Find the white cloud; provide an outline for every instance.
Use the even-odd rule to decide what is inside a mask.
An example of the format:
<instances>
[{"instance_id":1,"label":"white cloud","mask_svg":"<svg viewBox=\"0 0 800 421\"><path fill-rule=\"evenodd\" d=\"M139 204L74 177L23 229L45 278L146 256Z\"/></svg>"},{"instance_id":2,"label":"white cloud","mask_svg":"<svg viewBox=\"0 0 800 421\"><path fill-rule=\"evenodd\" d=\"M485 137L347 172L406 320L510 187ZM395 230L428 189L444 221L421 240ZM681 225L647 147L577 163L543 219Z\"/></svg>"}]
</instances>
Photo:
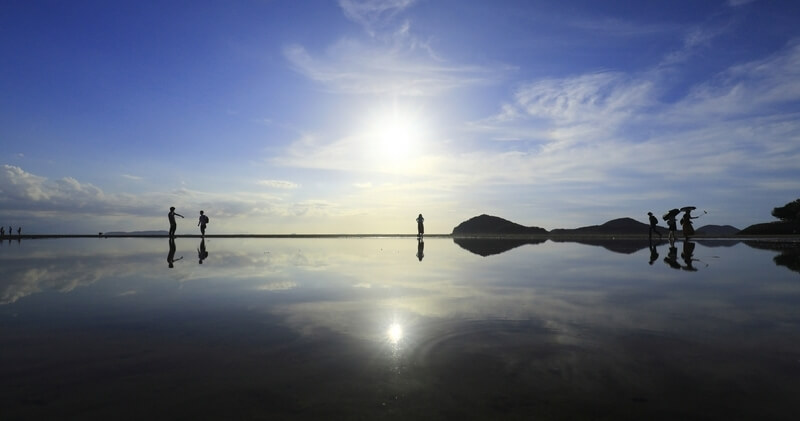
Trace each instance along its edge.
<instances>
[{"instance_id":1,"label":"white cloud","mask_svg":"<svg viewBox=\"0 0 800 421\"><path fill-rule=\"evenodd\" d=\"M682 115L687 118L698 119L715 117L732 118L746 118L751 115L783 113L780 106L800 100L800 86L797 82L800 78L800 41L795 41L781 51L764 59L733 66L710 81L696 86L685 99L674 107L673 113Z\"/></svg>"},{"instance_id":2,"label":"white cloud","mask_svg":"<svg viewBox=\"0 0 800 421\"><path fill-rule=\"evenodd\" d=\"M296 189L300 187L300 185L296 183L290 181L280 180L260 180L256 183L262 186L279 189Z\"/></svg>"},{"instance_id":3,"label":"white cloud","mask_svg":"<svg viewBox=\"0 0 800 421\"><path fill-rule=\"evenodd\" d=\"M331 46L322 57L315 58L301 45L290 45L284 49L284 55L296 71L317 82L334 92L350 94L383 94L405 96L432 96L448 90L480 84L492 83L506 73L508 69L471 66L448 65L431 57L428 49L421 49L414 45L386 46L371 46L352 39L344 39Z\"/></svg>"}]
</instances>

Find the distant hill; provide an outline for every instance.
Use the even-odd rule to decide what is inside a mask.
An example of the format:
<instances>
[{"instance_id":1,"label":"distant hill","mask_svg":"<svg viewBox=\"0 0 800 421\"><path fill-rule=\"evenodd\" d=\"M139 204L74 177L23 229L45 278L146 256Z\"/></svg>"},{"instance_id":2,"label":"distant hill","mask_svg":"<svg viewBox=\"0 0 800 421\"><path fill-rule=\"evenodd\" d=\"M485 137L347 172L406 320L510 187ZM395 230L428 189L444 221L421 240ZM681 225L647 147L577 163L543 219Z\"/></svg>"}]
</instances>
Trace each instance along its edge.
<instances>
[{"instance_id":1,"label":"distant hill","mask_svg":"<svg viewBox=\"0 0 800 421\"><path fill-rule=\"evenodd\" d=\"M157 231L144 231L122 232L108 232L102 234L105 236L167 236L169 231L162 230Z\"/></svg>"},{"instance_id":2,"label":"distant hill","mask_svg":"<svg viewBox=\"0 0 800 421\"><path fill-rule=\"evenodd\" d=\"M751 236L768 235L800 235L800 221L774 221L776 222L762 223L752 225L740 231L737 235L747 235Z\"/></svg>"},{"instance_id":3,"label":"distant hill","mask_svg":"<svg viewBox=\"0 0 800 421\"><path fill-rule=\"evenodd\" d=\"M550 234L555 236L560 235L646 235L649 229L649 225L635 220L628 217L611 220L601 225L586 226L573 229L554 229L550 231ZM666 228L660 227L662 231L666 231Z\"/></svg>"},{"instance_id":4,"label":"distant hill","mask_svg":"<svg viewBox=\"0 0 800 421\"><path fill-rule=\"evenodd\" d=\"M453 229L452 235L457 236L484 236L507 235L546 235L548 231L539 227L527 227L507 220L499 217L484 214L472 218L461 223Z\"/></svg>"},{"instance_id":5,"label":"distant hill","mask_svg":"<svg viewBox=\"0 0 800 421\"><path fill-rule=\"evenodd\" d=\"M624 236L647 237L649 230L649 224L641 222L629 217L618 218L606 222L600 225L592 225L571 229L559 228L548 231L538 227L527 227L499 217L484 214L463 222L453 229L453 236L499 236L529 235L544 236L556 240L560 237L587 237ZM796 234L800 234L800 224L787 227L786 223L777 222L769 224L760 224L741 231L737 228L730 225L705 225L696 229L694 237L729 237L739 234L746 235L747 230L753 229L754 234L749 235L764 235L785 234L788 228L788 234L792 234L791 228ZM617 252L631 252L642 246L638 244L629 244L621 247ZM668 235L667 227L657 226L664 239ZM682 231L678 230L675 235L682 239Z\"/></svg>"},{"instance_id":6,"label":"distant hill","mask_svg":"<svg viewBox=\"0 0 800 421\"><path fill-rule=\"evenodd\" d=\"M739 229L730 225L705 225L695 230L695 235L700 236L718 236L723 237L732 236L737 234L741 231Z\"/></svg>"}]
</instances>

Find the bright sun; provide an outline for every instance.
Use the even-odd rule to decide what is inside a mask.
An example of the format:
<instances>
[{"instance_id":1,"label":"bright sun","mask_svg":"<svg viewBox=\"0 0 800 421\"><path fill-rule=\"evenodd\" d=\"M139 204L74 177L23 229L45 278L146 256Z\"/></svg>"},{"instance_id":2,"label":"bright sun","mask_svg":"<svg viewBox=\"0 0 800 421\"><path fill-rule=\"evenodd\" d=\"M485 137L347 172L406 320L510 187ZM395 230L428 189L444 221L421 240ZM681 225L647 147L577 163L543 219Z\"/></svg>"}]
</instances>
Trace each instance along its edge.
<instances>
[{"instance_id":1,"label":"bright sun","mask_svg":"<svg viewBox=\"0 0 800 421\"><path fill-rule=\"evenodd\" d=\"M421 153L421 148L425 135L425 129L422 116L408 110L396 106L387 110L383 110L370 116L366 133L366 141L370 144L371 155L381 164L396 166L406 166L417 156Z\"/></svg>"}]
</instances>

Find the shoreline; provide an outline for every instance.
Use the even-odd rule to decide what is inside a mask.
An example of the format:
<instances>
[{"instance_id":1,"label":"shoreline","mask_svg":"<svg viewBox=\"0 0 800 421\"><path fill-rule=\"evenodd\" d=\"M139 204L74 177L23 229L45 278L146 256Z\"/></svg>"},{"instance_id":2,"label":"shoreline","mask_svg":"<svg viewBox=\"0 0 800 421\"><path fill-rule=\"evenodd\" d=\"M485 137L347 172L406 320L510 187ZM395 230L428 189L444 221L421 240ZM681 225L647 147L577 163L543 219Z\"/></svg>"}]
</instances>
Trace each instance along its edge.
<instances>
[{"instance_id":1,"label":"shoreline","mask_svg":"<svg viewBox=\"0 0 800 421\"><path fill-rule=\"evenodd\" d=\"M604 234L582 235L465 235L439 234L427 234L421 238L442 238L488 240L550 240L554 241L575 240L637 240L650 241L647 234ZM359 238L418 238L417 234L218 234L202 236L198 234L186 234L184 235L177 235L173 238L205 238L209 239L226 238L253 238L276 239L336 239ZM72 238L96 238L100 239L117 238L145 238L160 239L169 238L169 235L150 235L130 234L108 235L73 234L26 234L21 236L13 235L0 237L0 241L7 240L59 239ZM800 242L800 235L734 235L732 236L692 236L689 240L761 240L793 242ZM666 238L652 239L658 242L668 241ZM674 241L684 241L684 237L679 237Z\"/></svg>"}]
</instances>

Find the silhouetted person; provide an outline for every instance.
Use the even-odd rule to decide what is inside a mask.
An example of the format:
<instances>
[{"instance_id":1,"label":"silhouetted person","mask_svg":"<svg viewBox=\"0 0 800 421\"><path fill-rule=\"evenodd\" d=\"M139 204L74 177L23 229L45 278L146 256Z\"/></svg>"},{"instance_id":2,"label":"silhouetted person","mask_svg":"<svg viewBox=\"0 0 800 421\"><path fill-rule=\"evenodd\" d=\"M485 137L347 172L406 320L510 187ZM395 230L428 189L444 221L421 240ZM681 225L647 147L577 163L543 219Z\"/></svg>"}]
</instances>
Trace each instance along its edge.
<instances>
[{"instance_id":1,"label":"silhouetted person","mask_svg":"<svg viewBox=\"0 0 800 421\"><path fill-rule=\"evenodd\" d=\"M200 245L198 249L198 264L202 264L204 259L205 260L208 256L208 252L206 250L204 239L201 239L201 241Z\"/></svg>"},{"instance_id":2,"label":"silhouetted person","mask_svg":"<svg viewBox=\"0 0 800 421\"><path fill-rule=\"evenodd\" d=\"M418 245L416 257L417 257L419 261L422 261L424 257L424 242L422 238L418 238Z\"/></svg>"},{"instance_id":3,"label":"silhouetted person","mask_svg":"<svg viewBox=\"0 0 800 421\"><path fill-rule=\"evenodd\" d=\"M21 227L18 227L17 231L17 235L20 236L21 236Z\"/></svg>"},{"instance_id":4,"label":"silhouetted person","mask_svg":"<svg viewBox=\"0 0 800 421\"><path fill-rule=\"evenodd\" d=\"M694 235L694 231L691 219L696 219L699 217L692 217L690 213L692 211L686 210L680 221L683 231L684 238L688 240L691 235Z\"/></svg>"},{"instance_id":5,"label":"silhouetted person","mask_svg":"<svg viewBox=\"0 0 800 421\"><path fill-rule=\"evenodd\" d=\"M184 218L183 216L175 212L175 207L170 207L170 212L168 213L168 217L170 225L169 235L170 237L174 237L176 230L177 226L175 218L175 216L180 216L178 217Z\"/></svg>"},{"instance_id":6,"label":"silhouetted person","mask_svg":"<svg viewBox=\"0 0 800 421\"><path fill-rule=\"evenodd\" d=\"M177 259L174 258L176 250L176 246L175 242L174 237L170 237L169 240L169 250L167 259L169 268L173 268L174 267L173 263L176 261L183 259L183 256Z\"/></svg>"},{"instance_id":7,"label":"silhouetted person","mask_svg":"<svg viewBox=\"0 0 800 421\"><path fill-rule=\"evenodd\" d=\"M668 226L668 238L670 242L670 244L673 244L676 238L677 224L675 217L677 215L671 214L666 219Z\"/></svg>"},{"instance_id":8,"label":"silhouetted person","mask_svg":"<svg viewBox=\"0 0 800 421\"><path fill-rule=\"evenodd\" d=\"M662 260L673 269L681 269L681 265L677 262L677 248L671 242L668 253L668 255Z\"/></svg>"},{"instance_id":9,"label":"silhouetted person","mask_svg":"<svg viewBox=\"0 0 800 421\"><path fill-rule=\"evenodd\" d=\"M659 258L659 254L656 247L651 240L649 244L650 253L650 257L649 264L651 265Z\"/></svg>"},{"instance_id":10,"label":"silhouetted person","mask_svg":"<svg viewBox=\"0 0 800 421\"><path fill-rule=\"evenodd\" d=\"M418 226L418 237L422 237L424 234L424 224L423 226L424 219L421 213L419 215L416 219Z\"/></svg>"},{"instance_id":11,"label":"silhouetted person","mask_svg":"<svg viewBox=\"0 0 800 421\"><path fill-rule=\"evenodd\" d=\"M205 234L206 226L209 222L209 218L205 215L203 209L202 211L201 209L199 218L198 225L199 226L201 231L201 235L204 236Z\"/></svg>"},{"instance_id":12,"label":"silhouetted person","mask_svg":"<svg viewBox=\"0 0 800 421\"><path fill-rule=\"evenodd\" d=\"M651 213L653 212L648 212L650 225L648 234L650 239L652 239L652 233L654 232L658 234L660 240L663 236L657 229L658 219Z\"/></svg>"},{"instance_id":13,"label":"silhouetted person","mask_svg":"<svg viewBox=\"0 0 800 421\"><path fill-rule=\"evenodd\" d=\"M4 227L0 227L0 237L6 236L5 235L5 229Z\"/></svg>"}]
</instances>

